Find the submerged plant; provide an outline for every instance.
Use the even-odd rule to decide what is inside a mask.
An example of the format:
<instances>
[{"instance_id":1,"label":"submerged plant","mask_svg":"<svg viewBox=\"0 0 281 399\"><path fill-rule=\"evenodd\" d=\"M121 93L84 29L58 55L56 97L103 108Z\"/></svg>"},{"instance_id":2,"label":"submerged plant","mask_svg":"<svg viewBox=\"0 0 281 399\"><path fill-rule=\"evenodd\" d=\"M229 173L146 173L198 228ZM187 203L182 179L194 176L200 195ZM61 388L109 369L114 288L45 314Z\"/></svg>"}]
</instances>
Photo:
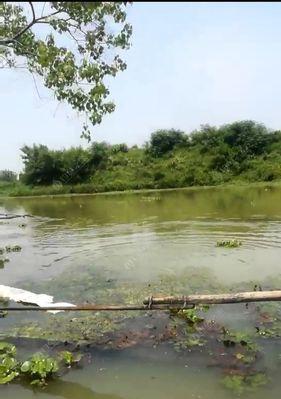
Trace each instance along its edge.
<instances>
[{"instance_id":1,"label":"submerged plant","mask_svg":"<svg viewBox=\"0 0 281 399\"><path fill-rule=\"evenodd\" d=\"M223 337L222 341L225 346L228 347L233 347L238 344L245 348L246 350L254 352L258 351L258 347L257 344L253 342L253 338L250 334L243 332L239 331L235 332L230 332L230 331L223 328Z\"/></svg>"},{"instance_id":2,"label":"submerged plant","mask_svg":"<svg viewBox=\"0 0 281 399\"><path fill-rule=\"evenodd\" d=\"M251 375L228 375L223 378L222 383L224 387L230 390L237 395L241 395L246 392L253 392L260 387L266 385L269 380L267 376L263 373L259 373L261 372Z\"/></svg>"},{"instance_id":3,"label":"submerged plant","mask_svg":"<svg viewBox=\"0 0 281 399\"><path fill-rule=\"evenodd\" d=\"M233 240L225 240L217 241L216 246L218 247L235 248L236 248L242 245L242 242L236 239L231 239Z\"/></svg>"},{"instance_id":4,"label":"submerged plant","mask_svg":"<svg viewBox=\"0 0 281 399\"><path fill-rule=\"evenodd\" d=\"M182 351L182 350L201 347L204 347L206 343L206 340L199 336L189 335L191 336L187 336L187 338L183 340L177 340L174 344L174 349L178 352Z\"/></svg>"}]
</instances>

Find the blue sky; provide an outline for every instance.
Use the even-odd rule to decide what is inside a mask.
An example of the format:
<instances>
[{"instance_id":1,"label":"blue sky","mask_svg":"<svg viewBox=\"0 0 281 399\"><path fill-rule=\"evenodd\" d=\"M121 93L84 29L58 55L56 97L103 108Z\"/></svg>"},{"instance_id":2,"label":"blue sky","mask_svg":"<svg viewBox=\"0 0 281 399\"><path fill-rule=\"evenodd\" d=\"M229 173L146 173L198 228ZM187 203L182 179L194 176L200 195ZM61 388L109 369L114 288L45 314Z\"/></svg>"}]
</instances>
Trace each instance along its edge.
<instances>
[{"instance_id":1,"label":"blue sky","mask_svg":"<svg viewBox=\"0 0 281 399\"><path fill-rule=\"evenodd\" d=\"M205 123L217 125L243 119L251 119L261 122L274 129L280 128L281 70L281 3L169 3L136 3L129 7L128 18L133 26L132 48L126 54L128 69L116 77L110 86L111 95L116 104L116 112L104 119L102 125L94 129L94 140L107 140L112 143L123 142L130 144L141 144L147 140L151 132L159 128L179 128L189 132ZM20 149L23 144L43 143L53 148L62 148L86 143L80 138L81 124L76 114L68 106L55 102L52 94L39 85L39 98L31 75L22 70L1 70L0 77L1 136L0 159L0 169L7 168L18 171L22 168Z\"/></svg>"}]
</instances>

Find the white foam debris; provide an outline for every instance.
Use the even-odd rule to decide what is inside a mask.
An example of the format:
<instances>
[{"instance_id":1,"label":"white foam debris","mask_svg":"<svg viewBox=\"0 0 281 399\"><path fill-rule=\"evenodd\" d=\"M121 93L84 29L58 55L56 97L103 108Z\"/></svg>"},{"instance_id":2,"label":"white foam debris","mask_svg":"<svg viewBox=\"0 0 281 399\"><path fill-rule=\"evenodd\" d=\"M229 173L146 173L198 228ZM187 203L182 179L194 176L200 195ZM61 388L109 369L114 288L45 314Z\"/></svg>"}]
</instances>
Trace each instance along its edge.
<instances>
[{"instance_id":1,"label":"white foam debris","mask_svg":"<svg viewBox=\"0 0 281 399\"><path fill-rule=\"evenodd\" d=\"M75 305L68 303L61 302L59 303L53 303L53 296L48 295L44 294L36 294L32 292L4 285L0 285L0 298L10 300L18 303L22 303L32 305L36 305L40 307L75 307ZM48 311L54 314L61 312L59 311Z\"/></svg>"}]
</instances>

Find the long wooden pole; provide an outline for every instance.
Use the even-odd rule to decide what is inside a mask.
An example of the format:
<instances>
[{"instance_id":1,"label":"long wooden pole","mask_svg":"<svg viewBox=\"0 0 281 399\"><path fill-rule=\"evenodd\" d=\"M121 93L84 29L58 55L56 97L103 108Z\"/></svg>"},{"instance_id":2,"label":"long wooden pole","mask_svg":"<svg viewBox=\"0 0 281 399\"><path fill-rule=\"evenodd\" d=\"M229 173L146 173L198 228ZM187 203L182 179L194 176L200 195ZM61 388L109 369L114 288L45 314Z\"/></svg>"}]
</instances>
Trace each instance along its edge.
<instances>
[{"instance_id":1,"label":"long wooden pole","mask_svg":"<svg viewBox=\"0 0 281 399\"><path fill-rule=\"evenodd\" d=\"M179 296L150 297L144 300L142 305L110 305L88 304L84 304L69 306L49 306L43 307L35 306L13 307L0 307L0 311L111 311L156 310L167 310L171 308L191 308L197 304L221 304L242 303L274 301L281 301L281 290L274 291L261 291L245 292L226 294L214 294Z\"/></svg>"},{"instance_id":2,"label":"long wooden pole","mask_svg":"<svg viewBox=\"0 0 281 399\"><path fill-rule=\"evenodd\" d=\"M82 305L66 306L68 307L62 306L47 306L43 307L37 306L13 307L0 307L0 311L95 311L129 311L138 310L142 311L142 310L146 311L150 309L153 310L166 310L170 308L178 308L179 306L170 305L162 304L150 306L146 305L101 305L89 304L85 305L81 304ZM193 305L189 305L188 308L193 307Z\"/></svg>"},{"instance_id":3,"label":"long wooden pole","mask_svg":"<svg viewBox=\"0 0 281 399\"><path fill-rule=\"evenodd\" d=\"M193 304L220 304L243 303L253 302L270 301L281 301L281 290L277 290L273 291L260 291L244 292L225 294L211 294L180 296L173 296L153 297L152 300L153 305L157 305L164 304L168 305ZM151 302L151 298L147 298L143 303L147 306Z\"/></svg>"}]
</instances>

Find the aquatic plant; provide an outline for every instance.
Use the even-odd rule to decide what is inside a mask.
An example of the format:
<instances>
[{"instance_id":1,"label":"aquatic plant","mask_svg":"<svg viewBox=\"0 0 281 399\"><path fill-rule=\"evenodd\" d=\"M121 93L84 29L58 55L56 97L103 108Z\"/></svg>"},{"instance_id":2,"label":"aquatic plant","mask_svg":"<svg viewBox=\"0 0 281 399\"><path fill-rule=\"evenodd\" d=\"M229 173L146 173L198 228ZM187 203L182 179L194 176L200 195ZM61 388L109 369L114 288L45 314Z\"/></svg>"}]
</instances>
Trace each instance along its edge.
<instances>
[{"instance_id":1,"label":"aquatic plant","mask_svg":"<svg viewBox=\"0 0 281 399\"><path fill-rule=\"evenodd\" d=\"M183 309L177 310L175 311L171 310L171 313L175 316L179 317L185 320L189 325L193 326L204 321L204 318L202 317L198 314L198 309L196 308L192 308L194 309Z\"/></svg>"},{"instance_id":2,"label":"aquatic plant","mask_svg":"<svg viewBox=\"0 0 281 399\"><path fill-rule=\"evenodd\" d=\"M10 246L11 245L5 247L6 252L17 252L21 251L22 247L21 249L21 246L18 245Z\"/></svg>"},{"instance_id":3,"label":"aquatic plant","mask_svg":"<svg viewBox=\"0 0 281 399\"><path fill-rule=\"evenodd\" d=\"M189 335L188 333L188 336L184 339L177 339L174 344L174 349L178 352L182 351L182 350L194 348L199 347L204 347L207 341L201 337L199 336Z\"/></svg>"},{"instance_id":4,"label":"aquatic plant","mask_svg":"<svg viewBox=\"0 0 281 399\"><path fill-rule=\"evenodd\" d=\"M9 259L7 258L0 258L0 268L2 268L6 265L4 264L9 262Z\"/></svg>"},{"instance_id":5,"label":"aquatic plant","mask_svg":"<svg viewBox=\"0 0 281 399\"><path fill-rule=\"evenodd\" d=\"M242 245L242 242L236 239L231 239L233 240L225 240L217 241L216 246L219 247L232 248L236 248Z\"/></svg>"},{"instance_id":6,"label":"aquatic plant","mask_svg":"<svg viewBox=\"0 0 281 399\"><path fill-rule=\"evenodd\" d=\"M0 384L6 384L12 382L15 378L27 379L31 385L35 385L43 387L47 384L47 382L56 376L59 369L66 365L69 368L79 363L82 357L79 353L75 355L68 351L59 352L57 359L41 353L39 352L34 354L26 360L22 361L18 361L16 358L17 351L16 346L6 342L0 342Z\"/></svg>"},{"instance_id":7,"label":"aquatic plant","mask_svg":"<svg viewBox=\"0 0 281 399\"><path fill-rule=\"evenodd\" d=\"M68 351L63 351L59 353L59 359L69 368L70 368L74 365L76 365L80 362L82 358L82 354L78 354L74 355L74 354Z\"/></svg>"},{"instance_id":8,"label":"aquatic plant","mask_svg":"<svg viewBox=\"0 0 281 399\"><path fill-rule=\"evenodd\" d=\"M0 383L1 385L9 383L19 375L18 367L18 363L16 359L15 358L16 352L16 348L14 345L4 342L0 342Z\"/></svg>"},{"instance_id":9,"label":"aquatic plant","mask_svg":"<svg viewBox=\"0 0 281 399\"><path fill-rule=\"evenodd\" d=\"M20 371L25 375L31 378L31 385L35 385L42 386L46 385L48 379L53 378L55 374L59 369L58 362L54 359L50 357L44 355L39 353L33 355L30 359L22 363L20 367Z\"/></svg>"},{"instance_id":10,"label":"aquatic plant","mask_svg":"<svg viewBox=\"0 0 281 399\"><path fill-rule=\"evenodd\" d=\"M253 341L253 335L250 335L252 334L241 331L230 331L223 328L223 338L222 340L223 344L227 347L233 347L238 344L245 348L249 351L253 351L254 352L258 351L258 345L254 342Z\"/></svg>"},{"instance_id":11,"label":"aquatic plant","mask_svg":"<svg viewBox=\"0 0 281 399\"><path fill-rule=\"evenodd\" d=\"M269 381L268 377L263 373L259 372L252 375L227 375L222 379L222 383L224 387L230 390L235 394L239 396L247 392L255 392L259 388L267 384Z\"/></svg>"}]
</instances>

